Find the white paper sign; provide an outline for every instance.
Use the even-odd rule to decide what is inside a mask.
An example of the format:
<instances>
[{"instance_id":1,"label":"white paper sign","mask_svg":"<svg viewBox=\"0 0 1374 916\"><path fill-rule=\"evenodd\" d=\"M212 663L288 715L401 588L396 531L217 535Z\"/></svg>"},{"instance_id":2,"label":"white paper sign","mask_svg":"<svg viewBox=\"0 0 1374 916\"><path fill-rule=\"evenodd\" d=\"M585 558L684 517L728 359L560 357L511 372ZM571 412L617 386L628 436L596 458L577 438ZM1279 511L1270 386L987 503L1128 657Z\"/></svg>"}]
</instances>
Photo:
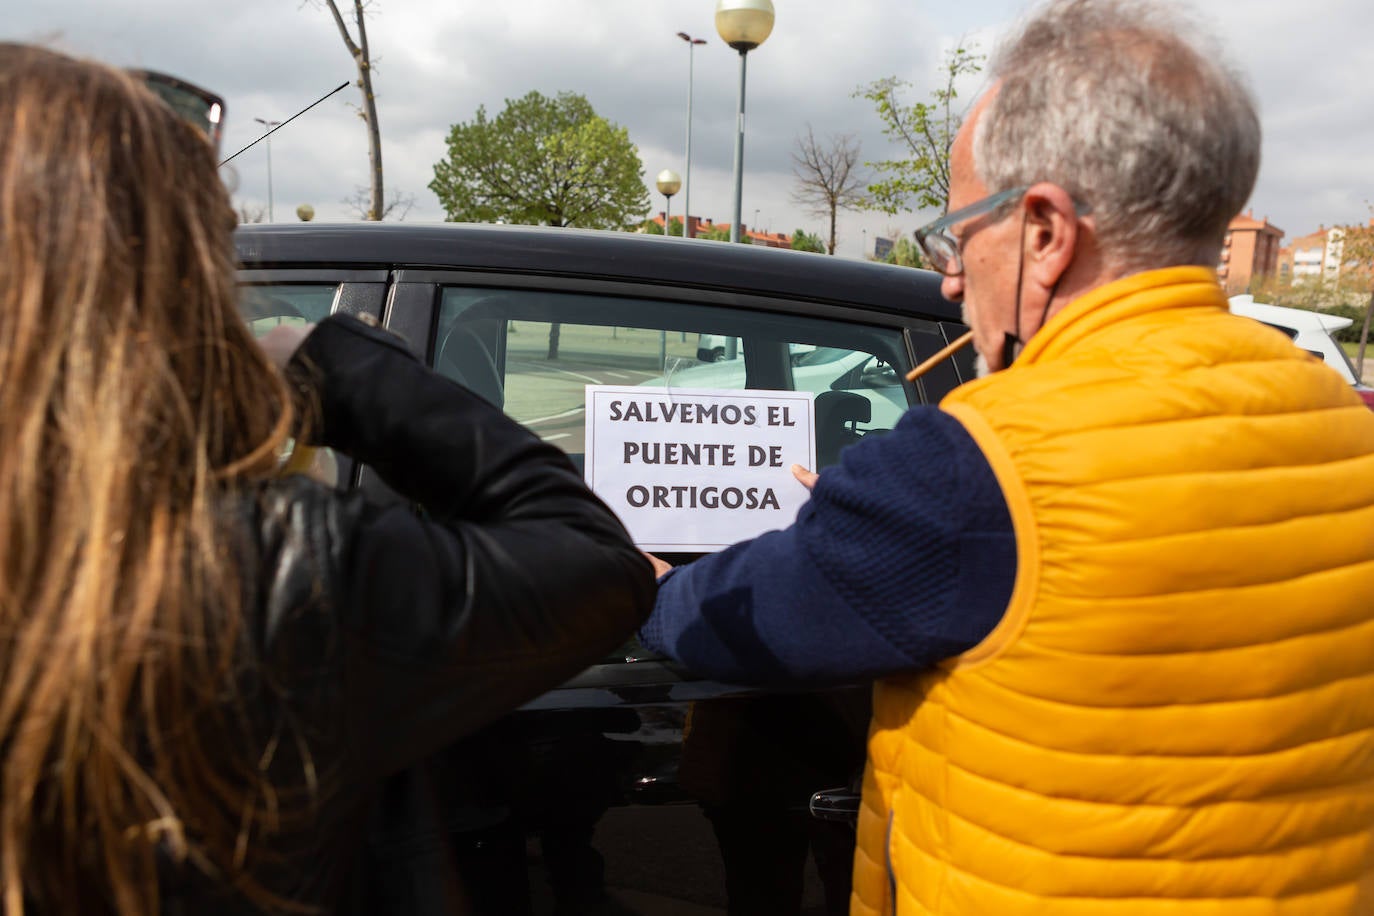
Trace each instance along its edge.
<instances>
[{"instance_id":1,"label":"white paper sign","mask_svg":"<svg viewBox=\"0 0 1374 916\"><path fill-rule=\"evenodd\" d=\"M585 477L589 485L622 519L638 547L650 551L715 551L743 539L790 525L810 494L791 474L792 463L815 468L814 393L798 391L730 390L587 385Z\"/></svg>"}]
</instances>

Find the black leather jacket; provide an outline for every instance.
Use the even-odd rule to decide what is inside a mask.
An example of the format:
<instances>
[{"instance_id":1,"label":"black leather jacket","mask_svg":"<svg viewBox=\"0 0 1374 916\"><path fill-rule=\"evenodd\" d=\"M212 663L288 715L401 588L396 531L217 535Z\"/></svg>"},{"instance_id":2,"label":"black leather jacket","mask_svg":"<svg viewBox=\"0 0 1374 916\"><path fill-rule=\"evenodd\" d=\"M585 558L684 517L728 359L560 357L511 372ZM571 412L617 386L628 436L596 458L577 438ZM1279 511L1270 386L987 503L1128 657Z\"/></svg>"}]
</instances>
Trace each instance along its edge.
<instances>
[{"instance_id":1,"label":"black leather jacket","mask_svg":"<svg viewBox=\"0 0 1374 916\"><path fill-rule=\"evenodd\" d=\"M414 841L425 834L424 758L568 678L621 644L645 618L654 599L654 573L617 520L586 487L568 459L467 390L427 370L395 336L338 315L323 322L306 340L291 365L296 380L311 379L322 409L320 442L370 465L400 495L425 507L422 513L404 504L379 506L297 476L272 483L244 497L245 527L254 542L246 577L254 589L242 681L284 790L303 785L310 817L272 837L254 873L284 898L329 912L452 912L457 906L440 863L418 861L400 883L375 882L367 833L400 822L417 826L388 834ZM190 868L168 866L164 912L228 914L256 911L237 895L220 893ZM409 851L391 849L392 861Z\"/></svg>"}]
</instances>

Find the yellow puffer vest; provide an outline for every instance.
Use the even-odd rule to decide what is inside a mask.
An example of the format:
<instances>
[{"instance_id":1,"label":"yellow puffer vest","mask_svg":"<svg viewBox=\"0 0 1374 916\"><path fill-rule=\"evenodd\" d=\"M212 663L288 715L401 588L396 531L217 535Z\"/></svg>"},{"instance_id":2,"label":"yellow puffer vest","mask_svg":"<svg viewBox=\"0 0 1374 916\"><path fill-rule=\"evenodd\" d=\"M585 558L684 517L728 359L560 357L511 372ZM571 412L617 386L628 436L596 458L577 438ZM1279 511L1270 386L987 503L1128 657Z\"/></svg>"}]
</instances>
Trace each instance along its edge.
<instances>
[{"instance_id":1,"label":"yellow puffer vest","mask_svg":"<svg viewBox=\"0 0 1374 916\"><path fill-rule=\"evenodd\" d=\"M1009 504L1018 544L1018 577L1005 618L982 645L928 673L885 681L876 688L852 914L1287 916L1374 914L1374 416L1340 378L1271 329L1229 313L1211 270L1176 268L1127 277L1075 301L1036 335L1011 369L963 386L943 401L987 454Z\"/></svg>"}]
</instances>

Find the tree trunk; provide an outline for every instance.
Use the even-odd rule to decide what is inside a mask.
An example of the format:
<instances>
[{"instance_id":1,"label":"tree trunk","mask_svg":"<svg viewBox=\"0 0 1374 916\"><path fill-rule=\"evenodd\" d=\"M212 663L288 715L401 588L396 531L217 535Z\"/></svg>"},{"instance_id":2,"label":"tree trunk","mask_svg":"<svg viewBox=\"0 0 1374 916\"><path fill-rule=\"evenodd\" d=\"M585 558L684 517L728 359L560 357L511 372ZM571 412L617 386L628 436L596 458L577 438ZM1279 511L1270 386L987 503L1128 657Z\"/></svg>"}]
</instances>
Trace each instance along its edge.
<instances>
[{"instance_id":1,"label":"tree trunk","mask_svg":"<svg viewBox=\"0 0 1374 916\"><path fill-rule=\"evenodd\" d=\"M833 256L836 248L836 229L837 205L832 202L829 212L829 233L828 254Z\"/></svg>"},{"instance_id":2,"label":"tree trunk","mask_svg":"<svg viewBox=\"0 0 1374 916\"><path fill-rule=\"evenodd\" d=\"M1374 315L1374 290L1371 290L1370 299L1367 306L1362 326L1356 364L1357 381L1363 382L1363 364L1371 320L1371 315Z\"/></svg>"},{"instance_id":3,"label":"tree trunk","mask_svg":"<svg viewBox=\"0 0 1374 916\"><path fill-rule=\"evenodd\" d=\"M547 354L547 360L554 361L558 359L561 328L561 324L555 320L550 326ZM566 225L561 215L550 221L550 225L562 228Z\"/></svg>"},{"instance_id":4,"label":"tree trunk","mask_svg":"<svg viewBox=\"0 0 1374 916\"><path fill-rule=\"evenodd\" d=\"M379 222L384 216L384 195L380 130L371 76L370 55L364 17L363 0L354 0L355 15L359 38L359 54L355 55L360 77L360 86L364 99L364 115L368 130L371 185L371 202L368 219Z\"/></svg>"},{"instance_id":5,"label":"tree trunk","mask_svg":"<svg viewBox=\"0 0 1374 916\"><path fill-rule=\"evenodd\" d=\"M381 220L384 214L384 196L380 131L371 76L370 52L365 27L364 0L354 0L353 6L358 32L358 42L354 42L334 0L325 0L346 47L355 62L359 75L358 85L363 95L363 117L368 128L369 150L369 166L371 190L369 211L367 216L368 220Z\"/></svg>"}]
</instances>

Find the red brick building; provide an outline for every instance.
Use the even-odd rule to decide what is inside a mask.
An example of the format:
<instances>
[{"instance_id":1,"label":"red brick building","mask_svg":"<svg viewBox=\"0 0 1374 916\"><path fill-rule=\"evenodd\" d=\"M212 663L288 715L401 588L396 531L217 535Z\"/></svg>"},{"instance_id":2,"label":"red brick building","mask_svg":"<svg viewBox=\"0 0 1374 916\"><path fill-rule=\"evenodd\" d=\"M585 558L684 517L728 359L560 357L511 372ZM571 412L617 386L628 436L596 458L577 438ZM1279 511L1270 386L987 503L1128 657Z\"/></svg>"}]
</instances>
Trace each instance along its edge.
<instances>
[{"instance_id":1,"label":"red brick building","mask_svg":"<svg viewBox=\"0 0 1374 916\"><path fill-rule=\"evenodd\" d=\"M743 228L743 234L749 238L751 244L769 247L790 249L792 240L790 235L780 233L776 234L748 229L746 224ZM691 216L688 222L688 237L698 237L710 232L719 231L729 233L730 224L715 224L709 219ZM660 227L664 225L665 213L660 211L649 220ZM672 218L681 221L681 215Z\"/></svg>"},{"instance_id":2,"label":"red brick building","mask_svg":"<svg viewBox=\"0 0 1374 916\"><path fill-rule=\"evenodd\" d=\"M1218 266L1218 277L1228 294L1244 293L1249 289L1252 279L1274 275L1278 270L1279 254L1283 231L1269 223L1267 218L1258 220L1248 211L1233 219L1228 226Z\"/></svg>"}]
</instances>

